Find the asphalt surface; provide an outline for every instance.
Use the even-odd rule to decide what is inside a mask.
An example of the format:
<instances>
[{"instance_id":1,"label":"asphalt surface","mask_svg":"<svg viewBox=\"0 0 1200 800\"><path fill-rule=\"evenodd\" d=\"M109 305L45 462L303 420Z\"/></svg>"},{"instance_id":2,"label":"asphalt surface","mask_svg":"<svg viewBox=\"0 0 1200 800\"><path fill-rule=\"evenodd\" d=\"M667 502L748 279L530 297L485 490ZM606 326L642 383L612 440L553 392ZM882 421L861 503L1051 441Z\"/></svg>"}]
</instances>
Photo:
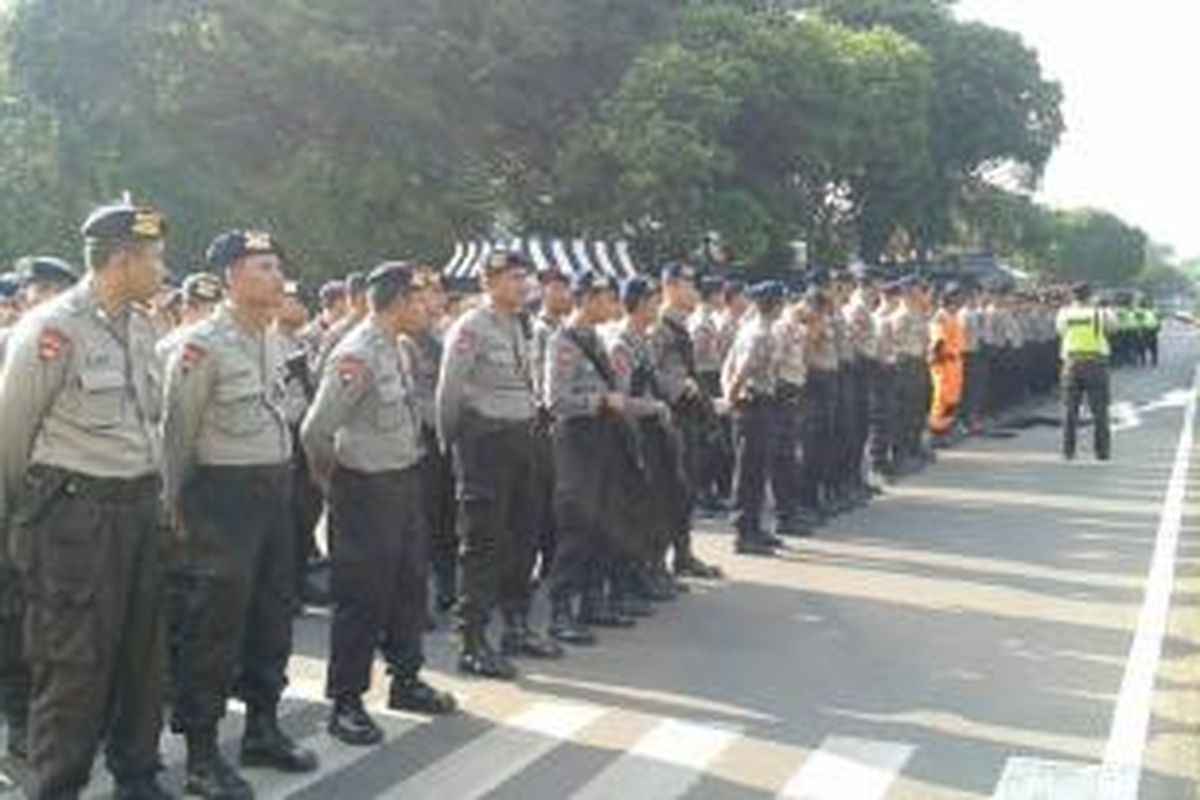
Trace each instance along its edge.
<instances>
[{"instance_id":1,"label":"asphalt surface","mask_svg":"<svg viewBox=\"0 0 1200 800\"><path fill-rule=\"evenodd\" d=\"M845 516L771 560L733 556L731 536L721 523L702 523L701 554L725 567L727 580L694 584L692 593L631 630L602 634L601 645L552 664L527 662L515 686L464 679L453 672L453 639L445 630L430 634L428 678L460 694L462 713L438 720L379 712L390 739L378 749L354 750L328 740L321 691L327 644L327 618L314 612L299 622L286 726L320 752L327 768L314 776L284 777L251 771L260 797L551 798L709 798L733 800L782 796L837 800L1045 797L1054 800L1098 796L1087 778L1102 761L1133 640L1200 346L1193 334L1168 335L1162 367L1118 372L1113 385L1121 410L1113 464L1094 463L1085 431L1081 459L1067 464L1058 455L1058 430L1033 426L1008 439L975 439L947 452L925 473L908 479L864 510ZM1194 736L1196 721L1172 713L1170 702L1156 706L1140 797L1169 800L1193 797L1192 766L1157 754L1158 743ZM1174 615L1156 685L1160 697L1196 690L1196 678L1171 667L1196 656L1198 643L1177 635ZM1176 568L1181 579L1200 575L1200 551L1189 494ZM181 745L164 736L169 781L180 786ZM1198 600L1192 592L1176 591L1173 614L1190 612ZM370 703L381 710L386 679L381 668ZM241 724L235 707L224 732L232 747ZM94 796L109 791L98 765ZM1054 415L1053 403L1032 410Z\"/></svg>"}]
</instances>

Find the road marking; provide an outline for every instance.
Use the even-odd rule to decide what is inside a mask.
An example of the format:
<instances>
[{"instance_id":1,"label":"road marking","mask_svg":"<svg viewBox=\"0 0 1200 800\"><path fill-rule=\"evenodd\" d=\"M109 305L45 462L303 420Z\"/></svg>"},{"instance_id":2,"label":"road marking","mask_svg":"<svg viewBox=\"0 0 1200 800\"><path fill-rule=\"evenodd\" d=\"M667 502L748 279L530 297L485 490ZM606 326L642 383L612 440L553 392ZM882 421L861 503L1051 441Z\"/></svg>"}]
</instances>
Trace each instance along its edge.
<instances>
[{"instance_id":1,"label":"road marking","mask_svg":"<svg viewBox=\"0 0 1200 800\"><path fill-rule=\"evenodd\" d=\"M1185 407L1183 424L1160 520L1143 604L1121 686L1104 755L1099 784L1098 800L1136 800L1149 728L1155 683L1167 624L1174 581L1174 569L1190 466L1200 374L1198 366Z\"/></svg>"},{"instance_id":2,"label":"road marking","mask_svg":"<svg viewBox=\"0 0 1200 800\"><path fill-rule=\"evenodd\" d=\"M254 786L255 796L263 800L288 797L350 767L375 751L374 747L354 747L343 744L325 731L301 740L300 744L316 753L320 761L319 769L311 773L291 774L260 770L243 770L243 776ZM379 714L373 715L385 734L384 744L394 741L415 729L429 723L426 719Z\"/></svg>"},{"instance_id":3,"label":"road marking","mask_svg":"<svg viewBox=\"0 0 1200 800\"><path fill-rule=\"evenodd\" d=\"M1098 765L1022 757L1009 758L992 797L995 800L1090 800L1094 799L1100 769Z\"/></svg>"},{"instance_id":4,"label":"road marking","mask_svg":"<svg viewBox=\"0 0 1200 800\"><path fill-rule=\"evenodd\" d=\"M441 797L465 800L486 795L607 713L604 709L576 704L539 702L527 710L508 719L499 727L470 742L449 755L437 761L380 796L384 798Z\"/></svg>"},{"instance_id":5,"label":"road marking","mask_svg":"<svg viewBox=\"0 0 1200 800\"><path fill-rule=\"evenodd\" d=\"M573 800L605 800L618 797L635 797L648 800L667 800L681 796L699 781L707 765L740 736L739 729L675 720L665 720L646 733L630 750L572 795Z\"/></svg>"},{"instance_id":6,"label":"road marking","mask_svg":"<svg viewBox=\"0 0 1200 800\"><path fill-rule=\"evenodd\" d=\"M821 748L811 756L791 778L779 796L788 800L878 800L884 796L916 749L907 744L850 738L830 737L824 741Z\"/></svg>"}]
</instances>

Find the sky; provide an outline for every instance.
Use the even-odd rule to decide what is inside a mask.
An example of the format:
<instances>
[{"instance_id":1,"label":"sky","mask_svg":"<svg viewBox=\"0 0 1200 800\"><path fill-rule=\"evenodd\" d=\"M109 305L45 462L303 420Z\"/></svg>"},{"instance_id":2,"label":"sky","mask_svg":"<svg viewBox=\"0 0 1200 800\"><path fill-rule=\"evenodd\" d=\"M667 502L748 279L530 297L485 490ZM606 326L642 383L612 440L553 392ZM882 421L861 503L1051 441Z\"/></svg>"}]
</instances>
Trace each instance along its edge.
<instances>
[{"instance_id":1,"label":"sky","mask_svg":"<svg viewBox=\"0 0 1200 800\"><path fill-rule=\"evenodd\" d=\"M1063 84L1067 130L1047 169L1040 195L1042 200L1059 207L1102 207L1143 228L1155 240L1173 246L1180 257L1200 256L1200 0L958 0L958 15L1016 31L1039 53L1045 74Z\"/></svg>"}]
</instances>

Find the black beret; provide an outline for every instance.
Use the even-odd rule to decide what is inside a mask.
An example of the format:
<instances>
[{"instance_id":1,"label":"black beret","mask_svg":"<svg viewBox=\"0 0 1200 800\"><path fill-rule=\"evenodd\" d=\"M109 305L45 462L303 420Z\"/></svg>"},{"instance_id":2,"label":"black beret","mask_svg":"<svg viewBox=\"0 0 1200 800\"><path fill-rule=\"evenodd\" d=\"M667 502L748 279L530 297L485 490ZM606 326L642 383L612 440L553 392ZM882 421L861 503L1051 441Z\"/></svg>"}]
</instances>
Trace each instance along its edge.
<instances>
[{"instance_id":1,"label":"black beret","mask_svg":"<svg viewBox=\"0 0 1200 800\"><path fill-rule=\"evenodd\" d=\"M181 287L182 296L185 302L190 304L199 303L215 303L220 301L224 294L221 280L215 275L211 273L200 272L188 275L184 280Z\"/></svg>"},{"instance_id":2,"label":"black beret","mask_svg":"<svg viewBox=\"0 0 1200 800\"><path fill-rule=\"evenodd\" d=\"M368 289L380 291L393 296L408 294L415 287L415 277L413 267L406 262L398 261L381 263L370 271L366 277L365 282Z\"/></svg>"},{"instance_id":3,"label":"black beret","mask_svg":"<svg viewBox=\"0 0 1200 800\"><path fill-rule=\"evenodd\" d=\"M219 235L210 245L206 253L206 261L210 268L217 270L224 269L249 256L258 255L275 255L283 258L283 252L277 241L268 233L253 231L234 230Z\"/></svg>"},{"instance_id":4,"label":"black beret","mask_svg":"<svg viewBox=\"0 0 1200 800\"><path fill-rule=\"evenodd\" d=\"M495 275L510 271L528 271L531 265L521 254L514 251L504 250L497 250L490 255L483 268L485 275Z\"/></svg>"},{"instance_id":5,"label":"black beret","mask_svg":"<svg viewBox=\"0 0 1200 800\"><path fill-rule=\"evenodd\" d=\"M46 284L66 286L72 285L79 280L80 275L76 268L67 262L56 257L46 256L34 256L19 259L16 264L16 278L22 285L39 284Z\"/></svg>"},{"instance_id":6,"label":"black beret","mask_svg":"<svg viewBox=\"0 0 1200 800\"><path fill-rule=\"evenodd\" d=\"M707 300L721 295L725 283L723 279L715 276L705 276L699 282L699 292L702 298Z\"/></svg>"},{"instance_id":7,"label":"black beret","mask_svg":"<svg viewBox=\"0 0 1200 800\"><path fill-rule=\"evenodd\" d=\"M745 285L744 281L737 279L729 279L724 282L722 289L723 294L726 300L745 294Z\"/></svg>"},{"instance_id":8,"label":"black beret","mask_svg":"<svg viewBox=\"0 0 1200 800\"><path fill-rule=\"evenodd\" d=\"M627 308L634 308L646 298L651 296L657 292L659 288L656 282L649 278L641 275L628 278L623 283L620 290L620 299Z\"/></svg>"},{"instance_id":9,"label":"black beret","mask_svg":"<svg viewBox=\"0 0 1200 800\"><path fill-rule=\"evenodd\" d=\"M773 305L782 303L787 295L786 287L779 281L769 280L754 284L747 292L747 297L755 303L761 305Z\"/></svg>"},{"instance_id":10,"label":"black beret","mask_svg":"<svg viewBox=\"0 0 1200 800\"><path fill-rule=\"evenodd\" d=\"M326 282L320 287L318 296L321 304L326 307L330 306L344 299L346 295L346 288L344 282L335 280Z\"/></svg>"},{"instance_id":11,"label":"black beret","mask_svg":"<svg viewBox=\"0 0 1200 800\"><path fill-rule=\"evenodd\" d=\"M606 276L593 272L584 272L574 277L571 284L572 295L579 296L594 293L598 293L615 289L613 281Z\"/></svg>"},{"instance_id":12,"label":"black beret","mask_svg":"<svg viewBox=\"0 0 1200 800\"><path fill-rule=\"evenodd\" d=\"M20 289L20 284L15 273L4 273L0 275L0 300L8 300L14 297Z\"/></svg>"},{"instance_id":13,"label":"black beret","mask_svg":"<svg viewBox=\"0 0 1200 800\"><path fill-rule=\"evenodd\" d=\"M86 219L81 228L82 235L87 239L125 241L152 241L164 238L166 231L166 219L161 213L151 207L139 207L127 202L123 202L96 208Z\"/></svg>"},{"instance_id":14,"label":"black beret","mask_svg":"<svg viewBox=\"0 0 1200 800\"><path fill-rule=\"evenodd\" d=\"M664 282L678 280L695 281L696 277L695 269L681 262L670 262L662 266L660 273L660 279Z\"/></svg>"}]
</instances>

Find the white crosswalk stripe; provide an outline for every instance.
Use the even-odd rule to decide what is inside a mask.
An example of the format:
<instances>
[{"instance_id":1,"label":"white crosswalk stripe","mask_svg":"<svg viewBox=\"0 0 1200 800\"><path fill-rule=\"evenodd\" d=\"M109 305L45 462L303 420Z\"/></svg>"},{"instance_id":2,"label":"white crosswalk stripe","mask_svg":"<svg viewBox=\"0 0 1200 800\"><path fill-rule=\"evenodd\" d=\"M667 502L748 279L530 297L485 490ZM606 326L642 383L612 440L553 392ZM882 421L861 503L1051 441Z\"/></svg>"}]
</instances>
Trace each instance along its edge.
<instances>
[{"instance_id":1,"label":"white crosswalk stripe","mask_svg":"<svg viewBox=\"0 0 1200 800\"><path fill-rule=\"evenodd\" d=\"M737 730L667 719L648 733L629 751L572 796L574 800L603 800L616 797L651 798L665 800L681 796L699 780L708 764L741 735Z\"/></svg>"},{"instance_id":2,"label":"white crosswalk stripe","mask_svg":"<svg viewBox=\"0 0 1200 800\"><path fill-rule=\"evenodd\" d=\"M913 754L914 748L906 744L847 738L830 737L803 765L789 781L780 796L789 800L881 800Z\"/></svg>"},{"instance_id":3,"label":"white crosswalk stripe","mask_svg":"<svg viewBox=\"0 0 1200 800\"><path fill-rule=\"evenodd\" d=\"M561 703L537 702L531 708L507 720L503 726L492 730L406 780L381 798L448 797L464 800L483 796L523 770L598 719L606 712L598 707Z\"/></svg>"},{"instance_id":4,"label":"white crosswalk stripe","mask_svg":"<svg viewBox=\"0 0 1200 800\"><path fill-rule=\"evenodd\" d=\"M317 752L322 767L316 772L296 775L256 769L242 771L260 799L273 800L299 796L368 796L380 798L481 798L503 788L504 797L539 796L548 791L577 800L635 797L639 800L665 800L704 795L708 788L723 786L796 800L883 800L916 750L904 743L830 737L815 751L746 736L740 727L717 722L655 717L621 709L544 697L525 697L499 714L477 715L466 709L466 724L439 741L439 720L372 708L372 714L386 733L383 747L356 748L334 740L325 729L329 704L310 691L297 697L294 686L281 711L284 729L290 729L301 745ZM186 753L182 736L163 735L164 785L174 792L181 791ZM221 728L222 749L235 760L244 720L241 707L234 703ZM98 762L85 798L110 798L113 791L112 779ZM556 762L557 751L568 745L589 764L575 778L569 761ZM995 796L1009 800L1031 800L1045 795L1011 790ZM1001 784L1027 789L1031 784L1018 771ZM766 758L771 778L765 782L752 760ZM414 761L403 758L409 739L421 755ZM0 783L0 795L15 796L14 787Z\"/></svg>"}]
</instances>

